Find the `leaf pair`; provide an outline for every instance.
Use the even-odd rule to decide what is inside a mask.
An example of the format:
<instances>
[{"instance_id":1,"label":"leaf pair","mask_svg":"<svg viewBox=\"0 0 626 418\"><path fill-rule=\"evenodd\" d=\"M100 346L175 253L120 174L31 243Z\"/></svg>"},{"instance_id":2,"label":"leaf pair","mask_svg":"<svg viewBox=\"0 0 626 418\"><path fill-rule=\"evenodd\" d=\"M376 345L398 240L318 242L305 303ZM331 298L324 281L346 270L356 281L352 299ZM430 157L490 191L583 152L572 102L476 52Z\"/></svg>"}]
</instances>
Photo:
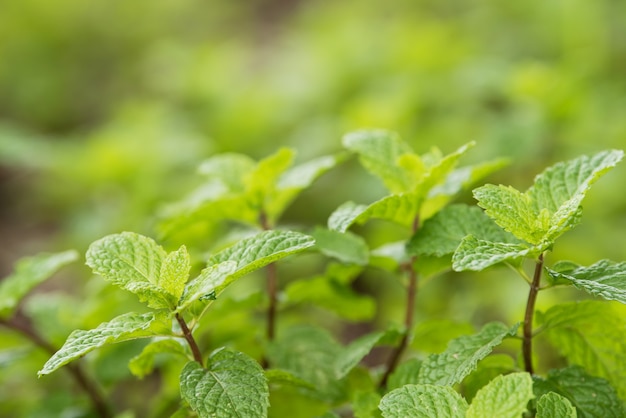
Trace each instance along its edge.
<instances>
[{"instance_id":1,"label":"leaf pair","mask_svg":"<svg viewBox=\"0 0 626 418\"><path fill-rule=\"evenodd\" d=\"M412 151L410 147L392 132L373 130L375 131L359 131L346 135L343 139L344 146L358 155L362 164L368 171L381 179L391 194L369 205L360 205L350 202L341 205L331 216L328 222L329 228L344 232L353 224L359 224L373 218L388 220L406 226L411 226L417 216L423 221L435 214L451 200L455 194L475 181L504 165L502 160L491 162L485 164L455 169L459 159L474 143L469 143L449 155L443 156L439 150L434 149L429 153L420 156Z\"/></svg>"},{"instance_id":2,"label":"leaf pair","mask_svg":"<svg viewBox=\"0 0 626 418\"><path fill-rule=\"evenodd\" d=\"M485 185L474 190L474 195L485 212L498 226L512 235L519 242L514 242L510 239L502 240L492 233L469 235L462 240L453 257L453 268L458 271L467 270L480 270L501 262L514 262L525 257L535 257L552 247L556 239L579 223L582 211L581 203L592 184L617 164L623 158L623 151L610 150L598 153L592 156L583 156L573 160L556 164L537 176L533 185L524 194L508 186ZM485 226L484 232L491 227Z\"/></svg>"},{"instance_id":3,"label":"leaf pair","mask_svg":"<svg viewBox=\"0 0 626 418\"><path fill-rule=\"evenodd\" d=\"M207 182L196 190L184 201L170 207L159 226L161 234L166 237L200 224L214 224L223 220L231 220L264 227L263 222L273 225L283 212L298 195L324 173L335 166L343 158L339 156L324 156L296 166L292 166L296 151L282 147L278 152L258 162L243 154L228 153L217 155L204 162L199 168L199 172L207 177Z\"/></svg>"}]
</instances>

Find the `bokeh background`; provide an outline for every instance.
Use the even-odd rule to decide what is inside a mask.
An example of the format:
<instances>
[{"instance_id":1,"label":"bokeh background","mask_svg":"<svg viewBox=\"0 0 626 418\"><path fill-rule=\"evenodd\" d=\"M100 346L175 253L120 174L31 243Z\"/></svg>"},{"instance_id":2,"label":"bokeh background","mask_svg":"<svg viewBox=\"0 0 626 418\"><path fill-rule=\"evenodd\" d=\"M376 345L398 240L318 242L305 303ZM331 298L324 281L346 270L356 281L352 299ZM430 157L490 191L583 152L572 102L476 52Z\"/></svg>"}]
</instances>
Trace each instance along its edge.
<instances>
[{"instance_id":1,"label":"bokeh background","mask_svg":"<svg viewBox=\"0 0 626 418\"><path fill-rule=\"evenodd\" d=\"M626 3L620 0L507 2L491 0L399 0L393 1L253 0L248 2L184 0L89 0L3 0L0 4L0 278L9 274L16 259L39 252L75 248L83 255L89 243L109 233L130 230L154 236L157 216L163 205L181 198L200 183L196 170L201 161L219 152L235 151L261 159L284 145L295 148L301 161L341 150L341 135L360 128L383 128L396 131L420 153L435 145L447 153L472 140L478 143L463 161L467 163L508 156L510 165L487 180L526 189L536 174L552 163L608 148L626 149ZM525 288L503 268L479 276L446 275L424 288L422 313L478 323L497 317L512 322L521 319ZM619 166L596 185L586 198L583 225L563 237L551 258L569 258L585 265L601 258L625 260L626 208L626 167ZM90 327L110 318L129 301L90 276L79 266L52 280L28 308L35 317L46 319L49 338L60 344L74 326ZM20 338L2 334L4 350L0 352L1 413L10 410L17 416L57 416L75 402L64 376L32 379L46 356L22 349ZM283 221L308 227L324 223L332 210L347 199L366 204L383 195L382 185L352 161L330 172L295 202ZM113 367L107 353L95 360L98 375L105 383L129 374L124 365ZM381 244L398 232L391 226L376 224L359 230L373 244ZM159 415L148 407L138 407L144 393L139 390L118 394L140 416ZM374 285L383 302L400 296L399 289L384 290ZM539 304L573 296L556 291ZM43 411L37 400L57 403ZM95 295L104 303L84 303ZM470 192L459 200L472 203Z\"/></svg>"}]
</instances>

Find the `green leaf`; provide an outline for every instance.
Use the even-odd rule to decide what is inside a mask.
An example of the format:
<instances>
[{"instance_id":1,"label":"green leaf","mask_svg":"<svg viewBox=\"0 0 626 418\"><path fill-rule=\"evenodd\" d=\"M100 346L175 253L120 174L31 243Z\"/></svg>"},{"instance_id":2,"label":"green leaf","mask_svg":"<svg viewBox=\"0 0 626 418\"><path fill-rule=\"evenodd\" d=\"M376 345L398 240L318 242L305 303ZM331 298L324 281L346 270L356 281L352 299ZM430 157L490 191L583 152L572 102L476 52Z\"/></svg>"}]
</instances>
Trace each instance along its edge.
<instances>
[{"instance_id":1,"label":"green leaf","mask_svg":"<svg viewBox=\"0 0 626 418\"><path fill-rule=\"evenodd\" d=\"M604 379L590 375L581 366L571 366L564 369L551 370L546 378L534 377L534 387L535 395L541 399L547 393L554 392L568 399L576 409L578 417L583 418L620 418L626 416L626 411L614 388Z\"/></svg>"},{"instance_id":2,"label":"green leaf","mask_svg":"<svg viewBox=\"0 0 626 418\"><path fill-rule=\"evenodd\" d=\"M211 179L218 179L230 192L240 192L244 190L244 176L255 168L256 162L246 155L234 153L224 153L212 157L201 164L198 169L199 173L205 175Z\"/></svg>"},{"instance_id":3,"label":"green leaf","mask_svg":"<svg viewBox=\"0 0 626 418\"><path fill-rule=\"evenodd\" d=\"M390 390L396 389L408 384L417 384L419 373L422 363L423 362L414 358L406 361L400 364L389 377L387 385L387 389Z\"/></svg>"},{"instance_id":4,"label":"green leaf","mask_svg":"<svg viewBox=\"0 0 626 418\"><path fill-rule=\"evenodd\" d=\"M130 360L128 365L129 369L133 375L142 378L151 373L154 367L154 359L157 354L166 353L179 355L186 358L188 355L184 345L178 340L168 338L154 341L144 347L141 353Z\"/></svg>"},{"instance_id":5,"label":"green leaf","mask_svg":"<svg viewBox=\"0 0 626 418\"><path fill-rule=\"evenodd\" d=\"M413 338L411 347L419 351L426 353L438 353L444 351L451 340L464 335L470 335L476 332L474 328L469 322L458 322L448 319L427 319L417 324L412 332Z\"/></svg>"},{"instance_id":6,"label":"green leaf","mask_svg":"<svg viewBox=\"0 0 626 418\"><path fill-rule=\"evenodd\" d=\"M150 238L131 232L124 232L119 234L109 235L91 244L86 254L86 262L95 273L138 296L142 302L147 302L148 306L156 309L165 308L173 308L179 299L174 297L160 286L162 266L167 256L165 250Z\"/></svg>"},{"instance_id":7,"label":"green leaf","mask_svg":"<svg viewBox=\"0 0 626 418\"><path fill-rule=\"evenodd\" d=\"M311 235L316 240L316 248L325 255L336 259L345 263L350 263L360 265L367 265L369 260L369 249L364 239L357 235L348 232L342 233L326 228L316 227Z\"/></svg>"},{"instance_id":8,"label":"green leaf","mask_svg":"<svg viewBox=\"0 0 626 418\"><path fill-rule=\"evenodd\" d=\"M354 416L356 418L381 418L382 416L378 407L381 397L378 393L370 391L358 391L354 394L352 403Z\"/></svg>"},{"instance_id":9,"label":"green leaf","mask_svg":"<svg viewBox=\"0 0 626 418\"><path fill-rule=\"evenodd\" d=\"M228 277L236 271L237 267L237 262L233 261L227 261L210 266L202 270L199 276L188 283L180 300L177 307L176 312L181 312L186 309L197 300L212 300L216 299L218 291L222 289L223 284L227 281Z\"/></svg>"},{"instance_id":10,"label":"green leaf","mask_svg":"<svg viewBox=\"0 0 626 418\"><path fill-rule=\"evenodd\" d=\"M454 253L465 236L470 235L480 239L493 242L516 243L517 241L512 235L499 228L479 207L460 204L445 207L433 217L424 222L417 233L409 240L408 251L410 255L433 255L439 257Z\"/></svg>"},{"instance_id":11,"label":"green leaf","mask_svg":"<svg viewBox=\"0 0 626 418\"><path fill-rule=\"evenodd\" d=\"M129 313L119 316L108 322L100 324L97 328L89 330L76 330L72 332L62 347L49 359L38 373L39 376L49 374L64 365L83 356L99 347L110 344L141 338L171 334L171 327L167 319L157 313L152 312L143 314Z\"/></svg>"},{"instance_id":12,"label":"green leaf","mask_svg":"<svg viewBox=\"0 0 626 418\"><path fill-rule=\"evenodd\" d=\"M518 324L510 328L499 322L492 322L484 326L479 333L469 336L461 336L449 342L447 349L443 353L431 355L422 364L419 375L419 383L425 383L450 386L460 382L469 374L476 369L478 362L490 354L494 347L498 346L506 336L515 336Z\"/></svg>"},{"instance_id":13,"label":"green leaf","mask_svg":"<svg viewBox=\"0 0 626 418\"><path fill-rule=\"evenodd\" d=\"M190 258L185 246L183 245L176 251L169 253L163 261L159 275L157 285L178 300L182 295L184 289L188 279L191 266Z\"/></svg>"},{"instance_id":14,"label":"green leaf","mask_svg":"<svg viewBox=\"0 0 626 418\"><path fill-rule=\"evenodd\" d=\"M210 417L230 417L253 418L266 417L269 404L269 389L263 370L257 362L242 353L220 348L209 356L207 369L202 368L198 362L190 362L183 368L180 378L180 388L182 397L201 418Z\"/></svg>"},{"instance_id":15,"label":"green leaf","mask_svg":"<svg viewBox=\"0 0 626 418\"><path fill-rule=\"evenodd\" d=\"M345 347L336 359L335 363L336 377L337 379L341 379L347 375L372 349L379 341L384 334L383 332L375 332L360 337Z\"/></svg>"},{"instance_id":16,"label":"green leaf","mask_svg":"<svg viewBox=\"0 0 626 418\"><path fill-rule=\"evenodd\" d=\"M602 260L588 267L578 267L565 272L560 272L546 268L548 274L555 280L563 280L571 283L576 287L593 295L601 297L608 300L615 300L620 302L626 304L626 262L617 263L607 260Z\"/></svg>"},{"instance_id":17,"label":"green leaf","mask_svg":"<svg viewBox=\"0 0 626 418\"><path fill-rule=\"evenodd\" d=\"M296 326L288 329L280 333L278 338L268 345L268 357L273 367L285 370L306 381L310 382L316 389L318 396L327 401L335 401L344 397L345 393L345 386L344 382L336 378L337 374L336 363L344 348L335 341L326 330L309 326Z\"/></svg>"},{"instance_id":18,"label":"green leaf","mask_svg":"<svg viewBox=\"0 0 626 418\"><path fill-rule=\"evenodd\" d=\"M534 398L533 389L533 382L529 373L521 372L497 377L482 389L478 391L467 411L466 418L482 418L487 417L510 418L519 418L527 409L527 405L530 400Z\"/></svg>"},{"instance_id":19,"label":"green leaf","mask_svg":"<svg viewBox=\"0 0 626 418\"><path fill-rule=\"evenodd\" d=\"M6 318L12 315L21 300L36 286L46 280L62 267L78 259L78 252L72 250L53 254L41 254L31 257L23 258L16 263L14 272L0 281L0 318Z\"/></svg>"},{"instance_id":20,"label":"green leaf","mask_svg":"<svg viewBox=\"0 0 626 418\"><path fill-rule=\"evenodd\" d=\"M585 301L576 303L565 303L554 306L543 314L537 315L538 322L542 327L544 331L541 335L545 335L558 352L567 359L570 364L577 364L583 367L590 373L599 377L605 378L611 382L621 396L626 396L626 321L622 313L616 309L619 305L615 306L609 303L598 301Z\"/></svg>"},{"instance_id":21,"label":"green leaf","mask_svg":"<svg viewBox=\"0 0 626 418\"><path fill-rule=\"evenodd\" d=\"M342 232L346 232L349 228L361 214L363 214L368 207L367 205L359 205L349 200L337 208L330 216L328 220L328 229Z\"/></svg>"},{"instance_id":22,"label":"green leaf","mask_svg":"<svg viewBox=\"0 0 626 418\"><path fill-rule=\"evenodd\" d=\"M452 388L444 386L426 385L405 385L386 394L382 399L379 406L384 418L405 418L409 417L416 418L464 418L467 407L466 401L456 392Z\"/></svg>"},{"instance_id":23,"label":"green leaf","mask_svg":"<svg viewBox=\"0 0 626 418\"><path fill-rule=\"evenodd\" d=\"M478 201L478 205L485 209L485 213L490 217L502 228L522 240L535 245L539 244L549 229L549 215L547 212L541 213L533 206L532 198L528 195L520 192L514 188L509 186L497 186L489 184L478 188L473 191L474 196Z\"/></svg>"},{"instance_id":24,"label":"green leaf","mask_svg":"<svg viewBox=\"0 0 626 418\"><path fill-rule=\"evenodd\" d=\"M212 256L208 261L208 267L230 261L237 263L235 271L228 276L229 277L214 289L217 294L238 278L288 256L305 250L315 245L315 240L310 236L296 232L290 231L284 231L273 230L262 232L254 236L244 239Z\"/></svg>"},{"instance_id":25,"label":"green leaf","mask_svg":"<svg viewBox=\"0 0 626 418\"><path fill-rule=\"evenodd\" d=\"M557 417L562 418L577 418L577 414L576 410L568 399L554 392L549 392L540 398L537 404L537 413L536 418L553 418Z\"/></svg>"},{"instance_id":26,"label":"green leaf","mask_svg":"<svg viewBox=\"0 0 626 418\"><path fill-rule=\"evenodd\" d=\"M547 248L540 247L528 247L522 244L502 243L498 243L479 239L471 235L463 239L452 257L452 266L455 271L463 271L468 270L479 271L496 264L503 262L515 262L525 257L529 257L540 254Z\"/></svg>"},{"instance_id":27,"label":"green leaf","mask_svg":"<svg viewBox=\"0 0 626 418\"><path fill-rule=\"evenodd\" d=\"M478 363L477 369L466 377L463 381L463 393L466 399L469 401L474 398L477 392L483 387L498 376L507 374L517 370L518 368L514 360L511 356L504 354L492 354L487 357Z\"/></svg>"},{"instance_id":28,"label":"green leaf","mask_svg":"<svg viewBox=\"0 0 626 418\"><path fill-rule=\"evenodd\" d=\"M294 150L287 148L280 148L277 152L259 161L254 169L248 173L244 178L244 183L246 187L246 195L249 197L252 207L260 211L264 209L267 203L276 190L276 185L280 176L292 165L295 154Z\"/></svg>"},{"instance_id":29,"label":"green leaf","mask_svg":"<svg viewBox=\"0 0 626 418\"><path fill-rule=\"evenodd\" d=\"M265 374L269 384L288 384L293 386L302 388L310 390L315 390L315 387L311 383L304 380L287 371L278 369L270 369L265 371Z\"/></svg>"},{"instance_id":30,"label":"green leaf","mask_svg":"<svg viewBox=\"0 0 626 418\"><path fill-rule=\"evenodd\" d=\"M389 190L393 193L398 193L409 191L412 187L410 175L411 170L401 166L399 159L404 155L413 153L408 144L402 141L397 134L391 132L380 130L364 130L350 133L344 136L342 140L344 147L358 154L361 163L368 171L381 179Z\"/></svg>"},{"instance_id":31,"label":"green leaf","mask_svg":"<svg viewBox=\"0 0 626 418\"><path fill-rule=\"evenodd\" d=\"M591 156L582 156L573 160L559 163L547 169L536 178L534 184L527 193L533 201L537 211L546 209L551 213L550 226L547 239L553 241L559 236L577 224L579 219L579 208L587 192L593 183L613 168L623 157L623 150L606 150Z\"/></svg>"}]
</instances>

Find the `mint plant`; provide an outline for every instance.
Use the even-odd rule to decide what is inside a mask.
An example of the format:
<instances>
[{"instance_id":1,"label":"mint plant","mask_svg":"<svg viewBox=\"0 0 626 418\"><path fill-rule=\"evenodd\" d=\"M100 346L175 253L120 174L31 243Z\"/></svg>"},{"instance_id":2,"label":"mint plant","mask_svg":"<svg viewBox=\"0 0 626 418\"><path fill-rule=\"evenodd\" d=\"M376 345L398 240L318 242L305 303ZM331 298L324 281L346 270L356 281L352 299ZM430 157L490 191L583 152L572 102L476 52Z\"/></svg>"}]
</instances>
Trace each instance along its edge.
<instances>
[{"instance_id":1,"label":"mint plant","mask_svg":"<svg viewBox=\"0 0 626 418\"><path fill-rule=\"evenodd\" d=\"M21 308L21 302L33 288L63 266L77 259L75 251L39 256L19 263L14 274L0 283L0 325L21 335L52 355L38 373L42 377L62 368L68 371L99 417L110 417L117 413L107 399L107 386L100 387L79 359L96 350L139 339L144 342L127 364L132 374L142 378L164 369L162 380L175 383L174 405L155 414L179 417L346 417L366 418L425 417L623 417L626 413L626 308L626 263L601 260L587 267L565 259L550 263L550 255L562 235L582 222L582 203L591 186L621 161L623 151L605 151L556 164L537 176L526 193L507 186L483 185L472 191L479 205L451 204L456 195L503 165L502 159L458 168L459 159L474 145L470 143L447 155L435 149L420 155L393 133L382 131L359 131L344 136L343 146L358 157L363 167L382 181L390 193L371 204L345 203L330 215L327 226L301 226L307 233L277 229L282 214L295 197L321 175L345 159L347 154L323 157L292 168L293 151L284 149L258 163L240 154L218 155L200 166L208 181L187 198L169 208L158 226L164 247L149 237L131 232L109 235L90 244L85 261L94 274L135 296L140 304L91 328L73 331L59 349L45 339ZM490 320L476 328L444 318L415 321L420 279L448 270L479 272L501 264L506 265L530 285L525 310L517 323ZM378 308L376 297L358 292L355 283L367 269L382 269L402 279L406 296L402 327L368 326L368 330L350 338L338 334L344 322L372 322ZM373 219L396 223L402 227L406 238L370 250L367 239L348 230ZM295 276L280 290L275 264L305 251L325 267L312 275ZM558 287L572 287L586 292L588 300L555 304L542 312L535 308L539 293ZM235 339L250 331L250 327L238 328L262 307L265 326L264 337L249 336L253 348L236 344ZM267 272L265 293L243 291L233 283L265 267ZM389 357L363 362L379 346L392 347ZM201 268L191 261L208 249ZM229 328L224 335L215 331L220 325ZM232 224L245 225L243 232ZM281 329L276 332L279 312Z\"/></svg>"},{"instance_id":2,"label":"mint plant","mask_svg":"<svg viewBox=\"0 0 626 418\"><path fill-rule=\"evenodd\" d=\"M373 218L381 219L397 223L409 229L409 234L415 236L419 234L422 223L437 213L454 198L456 194L484 176L502 166L502 160L478 165L456 168L459 159L474 143L468 143L449 155L444 155L436 148L423 155L415 154L411 148L396 135L385 131L361 131L346 135L343 140L343 145L349 150L357 154L362 165L385 184L390 194L371 204L365 205L348 202L337 209L327 220L330 228L344 233L352 224L361 224ZM414 322L414 315L418 285L418 254L401 254L399 258L399 267L408 277L406 307L401 340L390 357L385 371L379 385L384 387L400 360L409 343Z\"/></svg>"}]
</instances>

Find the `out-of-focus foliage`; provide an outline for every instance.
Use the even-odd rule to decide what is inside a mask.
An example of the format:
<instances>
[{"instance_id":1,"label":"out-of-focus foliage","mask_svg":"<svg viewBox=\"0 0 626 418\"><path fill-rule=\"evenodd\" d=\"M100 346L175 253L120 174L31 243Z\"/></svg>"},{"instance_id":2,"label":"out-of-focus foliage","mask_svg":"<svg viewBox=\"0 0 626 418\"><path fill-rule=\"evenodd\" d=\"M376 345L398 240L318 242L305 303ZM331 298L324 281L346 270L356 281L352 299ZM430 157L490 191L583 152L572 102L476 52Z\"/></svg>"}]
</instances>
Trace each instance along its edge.
<instances>
[{"instance_id":1,"label":"out-of-focus foliage","mask_svg":"<svg viewBox=\"0 0 626 418\"><path fill-rule=\"evenodd\" d=\"M123 229L153 234L157 215L166 204L181 199L201 183L196 167L217 152L239 152L259 160L285 145L298 150L297 163L339 151L341 135L354 129L381 128L397 131L420 155L434 146L449 152L473 140L478 144L467 158L479 161L508 156L514 164L491 178L523 190L531 185L531 175L553 162L610 148L626 148L626 3L616 0L553 2L528 2L403 0L387 2L349 0L338 2L283 0L226 1L174 0L147 1L3 0L0 6L0 278L9 275L14 259L44 249L50 251L77 248L84 255L88 242ZM96 280L85 282L86 270L58 276L21 306L57 345L75 328L91 328L127 310L115 311L136 301ZM501 269L482 273L480 290L463 276L445 276L423 288L417 316L442 316L479 325L496 317L516 322L523 302L517 283L503 282ZM0 415L54 417L77 401L67 393L72 383L62 375L31 381L47 357L33 354L23 340L0 330L0 387L15 388L10 395L0 394ZM626 198L621 191L625 171L621 168L595 187L586 200L582 227L566 234L554 251L554 259L573 259L585 266L599 259L623 259ZM373 202L382 196L383 184L348 163L325 176L297 199L282 220L286 223L324 224L331 211L344 201ZM227 341L232 327L254 327L257 292L251 285L240 299L223 301L207 319L215 322L214 344ZM131 358L139 350L107 349L89 360L101 382L127 379L126 387L137 386L121 358ZM139 409L144 394L119 385L110 398L138 413L166 414L176 409L177 392L166 393L158 404ZM400 317L393 303L401 292L365 275L352 285L365 293L377 295L384 309L379 318ZM400 233L392 226L373 223L359 230L371 244L392 242ZM281 265L286 277L311 277L323 271L319 259L312 255L299 266ZM180 367L169 363L145 385L176 387ZM255 347L254 333L248 334L251 341L234 341L238 349ZM538 302L541 309L550 307L550 293ZM319 316L319 322L334 322L334 317ZM37 401L46 397L45 412ZM460 199L472 201L469 192Z\"/></svg>"}]
</instances>

